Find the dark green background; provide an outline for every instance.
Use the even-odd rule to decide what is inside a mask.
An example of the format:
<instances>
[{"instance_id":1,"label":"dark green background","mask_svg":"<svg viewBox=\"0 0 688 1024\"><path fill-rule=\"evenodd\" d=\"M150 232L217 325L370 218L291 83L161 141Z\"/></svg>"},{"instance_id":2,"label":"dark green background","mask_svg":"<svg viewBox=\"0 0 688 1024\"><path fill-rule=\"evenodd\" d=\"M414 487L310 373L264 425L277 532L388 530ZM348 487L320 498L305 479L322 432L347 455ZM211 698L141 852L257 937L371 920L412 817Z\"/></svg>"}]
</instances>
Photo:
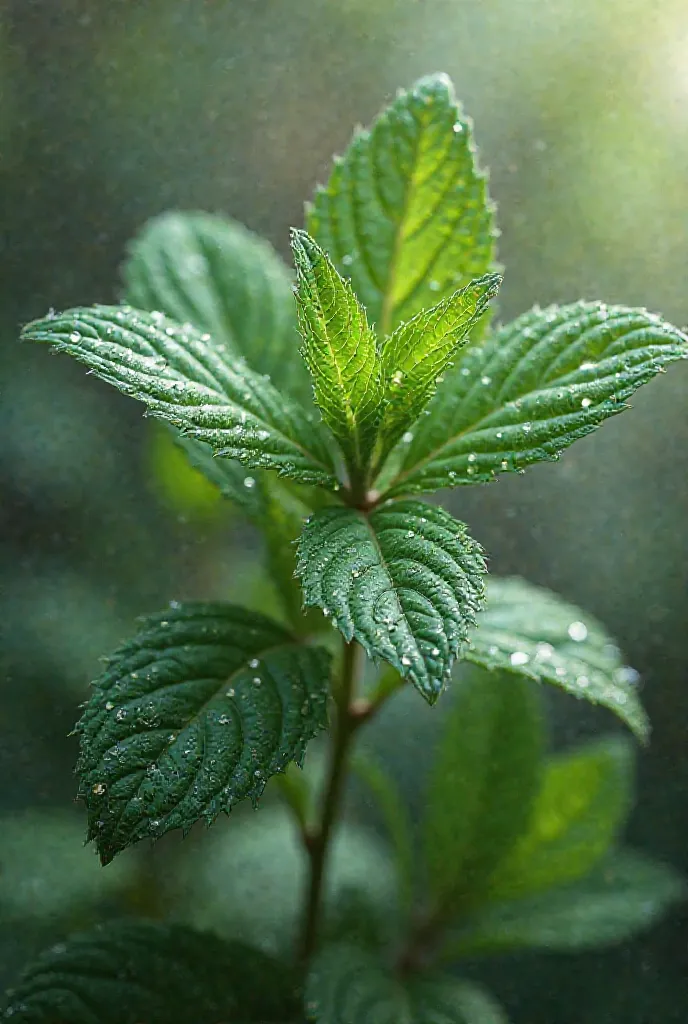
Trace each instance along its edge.
<instances>
[{"instance_id":1,"label":"dark green background","mask_svg":"<svg viewBox=\"0 0 688 1024\"><path fill-rule=\"evenodd\" d=\"M683 0L300 0L109 0L6 0L0 8L0 290L0 682L1 813L71 805L75 740L66 738L100 654L132 630L133 617L176 597L241 594L256 541L226 515L171 502L154 470L150 430L139 409L71 364L16 344L19 325L53 307L115 299L124 244L147 217L171 207L226 211L264 234L286 253L288 225L302 223L302 205L357 122L366 122L397 88L428 71L447 70L477 125L477 137L500 210L500 255L507 268L500 315L509 318L533 304L587 297L647 306L681 326L688 322L688 15ZM653 746L639 757L638 805L630 826L631 841L688 872L688 704L686 670L688 457L687 366L681 364L646 388L627 412L550 465L447 499L490 553L493 572L518 573L560 592L603 618L644 680L644 698L654 723ZM521 958L483 970L517 1023L664 1024L688 1017L688 927L680 911L650 934L618 951L581 957ZM412 797L440 714L403 699L377 728ZM556 696L550 700L555 744L615 726L605 715ZM12 925L0 941L0 975L9 982L24 959L55 936L49 926ZM179 842L172 836L145 862L147 871L161 871ZM390 743L399 723L410 739L407 751Z\"/></svg>"}]
</instances>

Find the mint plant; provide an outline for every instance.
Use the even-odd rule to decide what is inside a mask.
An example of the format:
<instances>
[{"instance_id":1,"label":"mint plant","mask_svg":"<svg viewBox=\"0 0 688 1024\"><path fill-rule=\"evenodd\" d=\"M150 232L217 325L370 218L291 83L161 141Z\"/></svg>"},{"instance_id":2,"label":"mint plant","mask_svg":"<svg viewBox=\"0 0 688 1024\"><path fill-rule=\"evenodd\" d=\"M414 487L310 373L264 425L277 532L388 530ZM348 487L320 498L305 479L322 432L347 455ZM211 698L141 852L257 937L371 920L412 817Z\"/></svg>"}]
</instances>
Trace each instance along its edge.
<instances>
[{"instance_id":1,"label":"mint plant","mask_svg":"<svg viewBox=\"0 0 688 1024\"><path fill-rule=\"evenodd\" d=\"M28 324L21 337L67 352L167 424L190 459L265 536L266 560L282 609L275 618L222 601L177 603L143 620L137 634L109 658L80 719L79 793L88 811L88 833L104 865L133 844L218 818L246 798L255 804L269 782L292 815L299 875L280 886L286 902L299 889L298 920L253 948L240 935L225 938L166 921L110 922L50 950L25 972L4 1013L7 1020L59 1024L310 1020L330 1024L398 1021L497 1022L506 1019L491 994L455 973L457 961L480 952L518 948L575 949L622 939L652 921L684 891L671 869L614 847L630 805L631 752L621 739L596 742L570 754L546 756L542 710L532 682L546 682L614 711L643 742L649 727L631 673L603 628L584 612L523 580L487 580L484 553L463 522L418 495L478 483L548 460L622 410L635 389L688 353L687 336L646 310L588 302L531 310L507 325L493 326L490 306L500 286L494 213L467 121L445 76L432 76L399 95L367 131L358 133L307 211L306 230L292 231L295 280L272 249L238 224L210 214L167 214L152 221L132 244L124 268L125 304L72 309ZM410 685L446 719L417 837L393 781L357 740L361 730L398 691ZM389 874L396 878L396 906L381 906L374 892L332 885L346 779L353 769L379 801L389 835ZM330 741L322 785L299 770L308 744L325 729ZM262 887L249 864L242 879L258 909ZM458 662L453 701L439 701ZM278 852L269 868L285 869Z\"/></svg>"}]
</instances>

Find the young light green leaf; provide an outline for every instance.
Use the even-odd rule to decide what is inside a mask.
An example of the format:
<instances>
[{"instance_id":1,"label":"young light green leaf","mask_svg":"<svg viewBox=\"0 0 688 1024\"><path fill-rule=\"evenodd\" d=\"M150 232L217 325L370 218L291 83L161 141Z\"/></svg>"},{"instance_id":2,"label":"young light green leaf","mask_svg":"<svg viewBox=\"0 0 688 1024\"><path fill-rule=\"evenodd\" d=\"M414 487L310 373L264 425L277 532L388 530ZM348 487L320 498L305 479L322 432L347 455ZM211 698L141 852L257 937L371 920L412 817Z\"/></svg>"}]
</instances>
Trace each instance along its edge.
<instances>
[{"instance_id":1,"label":"young light green leaf","mask_svg":"<svg viewBox=\"0 0 688 1024\"><path fill-rule=\"evenodd\" d=\"M230 943L183 927L140 921L115 921L75 936L45 952L26 970L10 996L2 1018L17 1024L152 1024L217 1024L217 1020L279 1022L297 1018L299 1008L294 981L287 969L267 955L238 942Z\"/></svg>"},{"instance_id":2,"label":"young light green leaf","mask_svg":"<svg viewBox=\"0 0 688 1024\"><path fill-rule=\"evenodd\" d=\"M612 945L626 940L649 927L671 907L686 898L687 890L684 880L670 867L633 852L621 850L602 862L588 875L576 882L529 898L487 907L461 930L451 935L443 952L443 959L449 960L478 953L492 953L522 948L537 948L549 951L575 951Z\"/></svg>"},{"instance_id":3,"label":"young light green leaf","mask_svg":"<svg viewBox=\"0 0 688 1024\"><path fill-rule=\"evenodd\" d=\"M531 814L530 825L490 878L489 899L494 902L522 898L577 880L587 874L608 851L626 820L632 802L632 751L630 742L621 737L611 737L589 743L572 753L556 756L549 764Z\"/></svg>"},{"instance_id":4,"label":"young light green leaf","mask_svg":"<svg viewBox=\"0 0 688 1024\"><path fill-rule=\"evenodd\" d=\"M624 410L629 396L673 361L688 357L688 336L644 310L584 301L571 305L533 310L494 332L484 344L469 349L417 429L389 494L406 494L462 484L491 481L497 473L518 470L536 462L556 459L564 449L599 426L604 420Z\"/></svg>"},{"instance_id":5,"label":"young light green leaf","mask_svg":"<svg viewBox=\"0 0 688 1024\"><path fill-rule=\"evenodd\" d=\"M7 923L39 920L54 928L55 922L91 911L103 900L118 895L132 881L136 870L136 861L124 859L107 872L103 872L93 850L83 846L83 824L79 814L52 810L34 810L0 818L0 915Z\"/></svg>"},{"instance_id":6,"label":"young light green leaf","mask_svg":"<svg viewBox=\"0 0 688 1024\"><path fill-rule=\"evenodd\" d=\"M99 680L77 727L82 739L79 761L80 793L89 811L89 838L95 840L103 863L107 863L120 851L142 838L156 838L174 828L189 829L200 817L210 823L246 796L255 802L270 776L302 757L307 743L326 723L329 659L325 650L298 645L284 629L263 616L223 603L189 603L145 619L140 633L116 652Z\"/></svg>"},{"instance_id":7,"label":"young light green leaf","mask_svg":"<svg viewBox=\"0 0 688 1024\"><path fill-rule=\"evenodd\" d=\"M189 325L182 327L160 314L142 312L129 307L96 306L76 309L35 321L24 328L21 338L51 344L56 351L71 354L95 374L124 393L145 402L150 412L196 439L210 444L217 454L233 457L249 468L270 468L299 481L336 489L328 443L315 421L298 407L279 394L269 381L250 370L247 365L222 349L222 345Z\"/></svg>"},{"instance_id":8,"label":"young light green leaf","mask_svg":"<svg viewBox=\"0 0 688 1024\"><path fill-rule=\"evenodd\" d=\"M500 669L538 681L550 683L565 690L578 698L607 707L626 723L642 742L649 736L649 723L637 693L637 674L622 663L619 651L603 628L593 617L548 591L518 579L491 579L488 586L487 604L478 619L477 627L471 634L469 647L464 651L464 658L487 669Z\"/></svg>"},{"instance_id":9,"label":"young light green leaf","mask_svg":"<svg viewBox=\"0 0 688 1024\"><path fill-rule=\"evenodd\" d=\"M455 698L440 740L428 788L424 826L424 846L429 888L436 905L444 912L482 902L491 874L527 827L532 806L540 784L543 749L543 730L539 703L530 683L499 673L487 674L473 670L457 681Z\"/></svg>"},{"instance_id":10,"label":"young light green leaf","mask_svg":"<svg viewBox=\"0 0 688 1024\"><path fill-rule=\"evenodd\" d=\"M272 376L283 390L300 400L310 401L309 381L298 352L298 337L290 271L269 243L235 221L220 216L199 212L170 212L150 220L129 246L128 258L122 269L125 285L125 300L133 306L150 311L161 311L179 323L189 323L202 332L207 332L236 358L242 357L254 371Z\"/></svg>"},{"instance_id":11,"label":"young light green leaf","mask_svg":"<svg viewBox=\"0 0 688 1024\"><path fill-rule=\"evenodd\" d=\"M297 572L301 580L306 604L319 606L348 641L357 640L371 657L388 661L404 678L409 678L431 704L438 698L455 659L459 656L483 598L483 579L486 569L480 546L470 538L465 527L442 509L415 500L382 505L368 515L351 508L334 507L317 512L306 523L299 543Z\"/></svg>"},{"instance_id":12,"label":"young light green leaf","mask_svg":"<svg viewBox=\"0 0 688 1024\"><path fill-rule=\"evenodd\" d=\"M308 1020L320 1024L426 1024L508 1024L504 1012L490 994L476 984L444 975L413 978L405 984L384 967L371 952L340 942L324 948L316 959L306 985L306 1011Z\"/></svg>"},{"instance_id":13,"label":"young light green leaf","mask_svg":"<svg viewBox=\"0 0 688 1024\"><path fill-rule=\"evenodd\" d=\"M254 470L254 475L248 474L245 468L236 460L224 457L216 457L211 446L203 442L182 434L171 428L175 442L185 454L193 467L203 473L206 478L217 487L223 496L237 505L248 518L255 522L261 521L265 515L265 500L260 473Z\"/></svg>"},{"instance_id":14,"label":"young light green leaf","mask_svg":"<svg viewBox=\"0 0 688 1024\"><path fill-rule=\"evenodd\" d=\"M498 274L490 274L477 279L431 308L420 312L411 320L401 324L386 341L382 350L382 370L385 383L385 407L380 429L383 445L382 456L386 454L416 420L434 393L444 371L450 366L457 351L467 341L470 329L483 315L491 298L497 294L501 279Z\"/></svg>"},{"instance_id":15,"label":"young light green leaf","mask_svg":"<svg viewBox=\"0 0 688 1024\"><path fill-rule=\"evenodd\" d=\"M305 231L292 231L292 245L297 275L298 318L303 341L302 353L313 379L315 399L325 420L345 452L350 466L355 469L364 465L374 443L382 396L380 364L375 337L367 322L366 313L354 294L349 283L340 276L327 255Z\"/></svg>"},{"instance_id":16,"label":"young light green leaf","mask_svg":"<svg viewBox=\"0 0 688 1024\"><path fill-rule=\"evenodd\" d=\"M477 165L470 121L462 115L448 78L442 74L421 79L383 111L369 130L355 135L343 158L336 161L327 187L317 190L308 218L308 230L329 254L340 272L351 278L353 288L381 335L387 335L403 322L493 268L495 233L493 207L487 195L486 178Z\"/></svg>"}]
</instances>

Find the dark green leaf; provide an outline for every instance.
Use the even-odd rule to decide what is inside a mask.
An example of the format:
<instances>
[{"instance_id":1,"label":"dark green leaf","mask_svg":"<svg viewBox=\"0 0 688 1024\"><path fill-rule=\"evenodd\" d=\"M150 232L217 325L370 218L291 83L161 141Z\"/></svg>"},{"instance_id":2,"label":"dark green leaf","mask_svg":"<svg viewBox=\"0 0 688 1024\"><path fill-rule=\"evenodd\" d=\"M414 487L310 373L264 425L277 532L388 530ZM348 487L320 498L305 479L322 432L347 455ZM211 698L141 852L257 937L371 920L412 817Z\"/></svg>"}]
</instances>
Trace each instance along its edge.
<instances>
[{"instance_id":1,"label":"dark green leaf","mask_svg":"<svg viewBox=\"0 0 688 1024\"><path fill-rule=\"evenodd\" d=\"M306 986L306 1011L309 1020L321 1024L507 1024L506 1016L494 999L478 985L451 977L440 975L414 978L405 985L384 968L370 952L344 944L337 944L325 948L317 958Z\"/></svg>"},{"instance_id":2,"label":"dark green leaf","mask_svg":"<svg viewBox=\"0 0 688 1024\"><path fill-rule=\"evenodd\" d=\"M323 250L304 231L292 231L292 241L297 277L298 319L304 342L302 353L313 379L315 399L325 421L341 444L350 466L355 469L364 465L374 444L382 397L380 362L374 334L368 324L365 312L353 292L349 283L340 276Z\"/></svg>"},{"instance_id":3,"label":"dark green leaf","mask_svg":"<svg viewBox=\"0 0 688 1024\"><path fill-rule=\"evenodd\" d=\"M248 813L229 825L218 827L184 858L166 881L165 898L183 918L198 927L209 928L226 938L241 938L264 949L291 956L297 945L308 873L308 859L291 812L283 806L264 807L259 814ZM342 823L333 840L324 885L324 925L328 932L342 927L342 915L352 899L358 901L388 935L398 926L396 882L388 851L371 832L354 824Z\"/></svg>"},{"instance_id":4,"label":"dark green leaf","mask_svg":"<svg viewBox=\"0 0 688 1024\"><path fill-rule=\"evenodd\" d=\"M120 921L75 936L45 952L25 972L12 994L2 1017L16 1024L171 1024L216 1024L220 1019L241 1024L297 1019L298 1007L293 982L287 969L266 955L239 943L226 943L212 936L181 927L144 922Z\"/></svg>"},{"instance_id":5,"label":"dark green leaf","mask_svg":"<svg viewBox=\"0 0 688 1024\"><path fill-rule=\"evenodd\" d=\"M302 581L306 604L319 606L348 641L356 639L371 657L385 659L413 683L431 704L437 699L453 663L462 650L469 629L482 602L485 565L479 545L468 536L465 526L439 508L415 501L384 504L368 516L351 508L329 508L316 513L308 520L300 540L297 571Z\"/></svg>"},{"instance_id":6,"label":"dark green leaf","mask_svg":"<svg viewBox=\"0 0 688 1024\"><path fill-rule=\"evenodd\" d=\"M538 681L551 683L582 699L605 706L614 712L645 742L649 733L649 724L637 694L636 675L622 664L620 652L603 628L593 617L548 591L516 579L497 580L491 577L488 587L487 605L478 618L478 625L471 635L471 642L464 654L464 658L489 669L500 669Z\"/></svg>"},{"instance_id":7,"label":"dark green leaf","mask_svg":"<svg viewBox=\"0 0 688 1024\"><path fill-rule=\"evenodd\" d=\"M484 313L491 298L495 296L501 282L499 275L489 274L476 280L431 308L418 313L414 318L400 325L386 341L382 350L382 370L385 383L385 411L379 428L383 444L383 455L387 454L392 447L416 420L433 395L444 371L450 366L457 351L467 341L470 329Z\"/></svg>"},{"instance_id":8,"label":"dark green leaf","mask_svg":"<svg viewBox=\"0 0 688 1024\"><path fill-rule=\"evenodd\" d=\"M227 218L200 212L170 212L149 221L130 245L128 258L123 268L126 301L133 306L150 311L158 310L180 323L190 323L201 331L209 333L235 357L242 357L254 371L270 374L280 387L297 398L309 400L310 389L307 374L298 353L298 337L290 271L269 243L238 223Z\"/></svg>"},{"instance_id":9,"label":"dark green leaf","mask_svg":"<svg viewBox=\"0 0 688 1024\"><path fill-rule=\"evenodd\" d=\"M495 902L524 897L577 880L587 874L608 851L626 820L632 801L632 751L630 743L620 736L592 742L569 754L557 756L548 765L540 791L532 809L530 825L490 879L489 898Z\"/></svg>"},{"instance_id":10,"label":"dark green leaf","mask_svg":"<svg viewBox=\"0 0 688 1024\"><path fill-rule=\"evenodd\" d=\"M311 417L278 393L266 378L258 375L211 338L188 325L183 327L159 314L142 312L128 307L97 306L75 309L28 324L21 338L51 344L57 351L68 353L89 367L92 372L124 393L145 402L150 412L174 425L193 438L210 444L216 453L233 457L249 468L270 468L299 481L337 489L327 440Z\"/></svg>"},{"instance_id":11,"label":"dark green leaf","mask_svg":"<svg viewBox=\"0 0 688 1024\"><path fill-rule=\"evenodd\" d=\"M486 908L460 932L451 937L444 952L445 959L528 947L554 951L575 951L620 943L651 926L672 906L686 898L686 884L672 868L630 851L620 851L596 867L589 875L569 885L536 896Z\"/></svg>"},{"instance_id":12,"label":"dark green leaf","mask_svg":"<svg viewBox=\"0 0 688 1024\"><path fill-rule=\"evenodd\" d=\"M370 130L356 134L343 158L336 161L327 187L317 190L307 228L329 254L340 272L350 277L355 291L382 336L493 267L495 233L493 208L487 196L486 179L477 166L470 121L462 115L448 78L442 74L421 79L383 111Z\"/></svg>"},{"instance_id":13,"label":"dark green leaf","mask_svg":"<svg viewBox=\"0 0 688 1024\"><path fill-rule=\"evenodd\" d=\"M488 674L472 671L455 683L456 695L437 750L429 785L424 826L425 855L429 887L437 907L441 909L470 907L483 900L489 877L526 828L540 782L542 766L543 732L539 703L530 683L499 673Z\"/></svg>"},{"instance_id":14,"label":"dark green leaf","mask_svg":"<svg viewBox=\"0 0 688 1024\"><path fill-rule=\"evenodd\" d=\"M573 442L591 432L606 419L624 410L631 395L672 361L688 356L688 337L647 311L593 302L582 302L566 306L532 310L494 333L483 345L470 348L433 403L428 416L419 424L390 494L403 494L492 480L497 473L522 469L532 463L554 459Z\"/></svg>"},{"instance_id":15,"label":"dark green leaf","mask_svg":"<svg viewBox=\"0 0 688 1024\"><path fill-rule=\"evenodd\" d=\"M223 603L189 603L145 619L140 633L116 652L100 679L79 723L82 744L78 766L81 781L80 794L89 806L89 838L95 839L104 864L127 846L143 838L156 838L175 827L187 830L201 817L209 823L244 797L256 801L269 777L302 757L307 742L326 722L329 658L322 649L298 645L284 629L263 616Z\"/></svg>"},{"instance_id":16,"label":"dark green leaf","mask_svg":"<svg viewBox=\"0 0 688 1024\"><path fill-rule=\"evenodd\" d=\"M233 459L215 456L212 447L205 443L179 433L173 429L175 443L183 450L192 466L201 472L211 483L215 484L225 498L238 505L247 517L254 521L261 521L265 513L265 500L259 472L254 471L254 475L250 475L239 462Z\"/></svg>"},{"instance_id":17,"label":"dark green leaf","mask_svg":"<svg viewBox=\"0 0 688 1024\"><path fill-rule=\"evenodd\" d=\"M94 851L83 844L83 823L80 816L74 812L35 810L4 817L0 821L0 915L7 923L39 919L69 919L94 907L100 901L121 892L131 882L136 869L136 861L123 859L106 872L102 870Z\"/></svg>"}]
</instances>

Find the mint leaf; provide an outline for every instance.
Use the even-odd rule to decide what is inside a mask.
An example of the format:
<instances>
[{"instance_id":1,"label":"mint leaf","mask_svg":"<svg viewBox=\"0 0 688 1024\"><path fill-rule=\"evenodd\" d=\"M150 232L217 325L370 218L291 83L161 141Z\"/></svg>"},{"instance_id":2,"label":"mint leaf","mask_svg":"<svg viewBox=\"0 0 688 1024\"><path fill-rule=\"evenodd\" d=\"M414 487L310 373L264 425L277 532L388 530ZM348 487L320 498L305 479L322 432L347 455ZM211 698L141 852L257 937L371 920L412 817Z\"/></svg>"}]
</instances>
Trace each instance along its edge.
<instances>
[{"instance_id":1,"label":"mint leaf","mask_svg":"<svg viewBox=\"0 0 688 1024\"><path fill-rule=\"evenodd\" d=\"M649 736L649 724L639 699L634 675L621 661L620 652L604 629L593 617L548 591L518 579L491 579L488 585L487 603L470 638L470 645L464 652L465 659L488 669L500 669L538 681L554 684L575 696L607 707L626 723L642 742Z\"/></svg>"},{"instance_id":2,"label":"mint leaf","mask_svg":"<svg viewBox=\"0 0 688 1024\"><path fill-rule=\"evenodd\" d=\"M408 92L404 92L377 118L370 130L355 135L343 158L336 160L327 187L317 189L307 222L309 232L330 255L341 274L350 276L354 290L382 336L493 267L495 231L492 205L487 196L486 178L477 165L471 125L457 104L450 80L443 74L420 79Z\"/></svg>"},{"instance_id":3,"label":"mint leaf","mask_svg":"<svg viewBox=\"0 0 688 1024\"><path fill-rule=\"evenodd\" d=\"M170 212L149 221L129 246L128 258L122 269L126 301L134 307L151 311L161 311L179 323L190 323L200 331L209 333L235 359L242 357L254 371L268 374L286 391L297 399L309 401L310 389L308 379L298 353L298 340L290 271L269 243L232 219L200 212Z\"/></svg>"},{"instance_id":4,"label":"mint leaf","mask_svg":"<svg viewBox=\"0 0 688 1024\"><path fill-rule=\"evenodd\" d=\"M279 394L272 385L222 349L222 345L188 325L183 327L159 314L144 313L129 307L98 306L75 309L28 324L22 332L22 339L48 343L84 363L95 374L124 393L145 402L150 412L184 431L187 435L211 445L217 454L231 456L250 468L270 468L299 481L337 489L326 438L308 415Z\"/></svg>"},{"instance_id":5,"label":"mint leaf","mask_svg":"<svg viewBox=\"0 0 688 1024\"><path fill-rule=\"evenodd\" d=\"M444 959L525 948L537 948L549 951L575 951L620 943L647 929L671 907L686 898L687 890L684 880L671 868L634 852L621 850L602 862L587 876L569 885L527 898L486 908L462 930L455 933L448 942L443 953Z\"/></svg>"},{"instance_id":6,"label":"mint leaf","mask_svg":"<svg viewBox=\"0 0 688 1024\"><path fill-rule=\"evenodd\" d=\"M317 512L306 523L299 543L297 571L303 585L305 604L319 606L349 642L355 638L371 657L387 660L403 677L409 678L431 704L438 698L455 659L459 656L483 598L483 579L486 569L480 546L470 538L465 527L442 509L414 500L383 505L368 515L351 508L334 507Z\"/></svg>"},{"instance_id":7,"label":"mint leaf","mask_svg":"<svg viewBox=\"0 0 688 1024\"><path fill-rule=\"evenodd\" d=\"M428 789L423 833L428 885L435 902L444 911L474 904L483 897L490 875L526 828L540 783L543 749L543 731L540 708L530 683L496 673L488 675L473 670L455 684L455 697L437 749Z\"/></svg>"},{"instance_id":8,"label":"mint leaf","mask_svg":"<svg viewBox=\"0 0 688 1024\"><path fill-rule=\"evenodd\" d=\"M505 1015L492 996L476 984L444 975L414 978L404 984L381 964L372 953L340 942L325 948L316 959L306 986L306 1011L308 1020L320 1024L382 1024L426 1024L430 1022L445 1024L508 1024Z\"/></svg>"},{"instance_id":9,"label":"mint leaf","mask_svg":"<svg viewBox=\"0 0 688 1024\"><path fill-rule=\"evenodd\" d=\"M260 474L255 471L253 476L236 460L223 457L216 457L210 445L179 433L172 428L175 443L183 450L192 466L204 474L207 479L216 486L224 497L236 504L247 517L254 521L260 521L265 514L265 499Z\"/></svg>"},{"instance_id":10,"label":"mint leaf","mask_svg":"<svg viewBox=\"0 0 688 1024\"><path fill-rule=\"evenodd\" d=\"M297 275L298 319L304 342L302 353L313 379L315 399L327 424L341 444L353 471L365 465L375 440L377 421L382 397L379 358L374 334L368 325L365 311L356 298L349 283L340 276L323 250L304 231L292 231L292 243Z\"/></svg>"},{"instance_id":11,"label":"mint leaf","mask_svg":"<svg viewBox=\"0 0 688 1024\"><path fill-rule=\"evenodd\" d=\"M187 831L200 817L210 823L244 797L256 801L270 776L301 758L308 740L326 724L329 658L325 650L297 645L284 629L262 616L225 603L189 603L146 618L138 635L114 653L96 686L77 728L82 740L79 761L80 793L89 811L89 839L94 839L104 864L122 850L142 838L156 838L176 827Z\"/></svg>"},{"instance_id":12,"label":"mint leaf","mask_svg":"<svg viewBox=\"0 0 688 1024\"><path fill-rule=\"evenodd\" d=\"M195 926L213 931L226 938L239 938L290 958L297 946L301 924L303 897L308 879L308 860L299 831L288 808L277 805L238 818L230 828L217 828L170 870L165 882L165 897L176 909L176 914ZM398 926L396 886L388 852L374 834L358 825L344 821L338 828L330 850L323 895L324 927L328 932L341 926L342 911L353 898L363 905L379 927L391 932Z\"/></svg>"},{"instance_id":13,"label":"mint leaf","mask_svg":"<svg viewBox=\"0 0 688 1024\"><path fill-rule=\"evenodd\" d=\"M7 923L34 920L49 922L51 928L62 919L71 919L84 913L91 913L97 904L107 898L114 898L133 882L137 866L135 860L123 859L106 872L102 870L93 850L83 846L83 825L80 814L51 810L34 810L0 817L0 915Z\"/></svg>"},{"instance_id":14,"label":"mint leaf","mask_svg":"<svg viewBox=\"0 0 688 1024\"><path fill-rule=\"evenodd\" d=\"M484 313L491 298L495 296L501 282L500 275L490 274L476 280L429 309L419 313L411 320L401 324L385 342L382 351L382 369L385 382L385 411L380 427L385 455L415 421L435 392L441 375L449 367L456 352L467 341L470 329Z\"/></svg>"},{"instance_id":15,"label":"mint leaf","mask_svg":"<svg viewBox=\"0 0 688 1024\"><path fill-rule=\"evenodd\" d=\"M140 921L123 921L106 924L73 937L45 952L26 970L11 995L2 1018L17 1024L166 1024L217 1024L217 1020L276 1022L297 1018L298 1008L294 984L287 969L263 953L239 943L224 943L212 935L199 933L183 927Z\"/></svg>"},{"instance_id":16,"label":"mint leaf","mask_svg":"<svg viewBox=\"0 0 688 1024\"><path fill-rule=\"evenodd\" d=\"M573 752L555 757L548 764L539 793L532 808L529 826L489 880L489 897L495 902L527 896L576 880L586 875L608 851L624 824L632 803L632 750L629 742L620 736L592 742Z\"/></svg>"},{"instance_id":17,"label":"mint leaf","mask_svg":"<svg viewBox=\"0 0 688 1024\"><path fill-rule=\"evenodd\" d=\"M629 396L673 361L688 356L688 336L646 311L594 302L581 302L564 307L536 308L493 333L484 344L469 349L416 430L390 494L406 494L462 484L490 481L499 472L519 470L533 463L556 459L564 449L599 426L604 420L624 410Z\"/></svg>"}]
</instances>

